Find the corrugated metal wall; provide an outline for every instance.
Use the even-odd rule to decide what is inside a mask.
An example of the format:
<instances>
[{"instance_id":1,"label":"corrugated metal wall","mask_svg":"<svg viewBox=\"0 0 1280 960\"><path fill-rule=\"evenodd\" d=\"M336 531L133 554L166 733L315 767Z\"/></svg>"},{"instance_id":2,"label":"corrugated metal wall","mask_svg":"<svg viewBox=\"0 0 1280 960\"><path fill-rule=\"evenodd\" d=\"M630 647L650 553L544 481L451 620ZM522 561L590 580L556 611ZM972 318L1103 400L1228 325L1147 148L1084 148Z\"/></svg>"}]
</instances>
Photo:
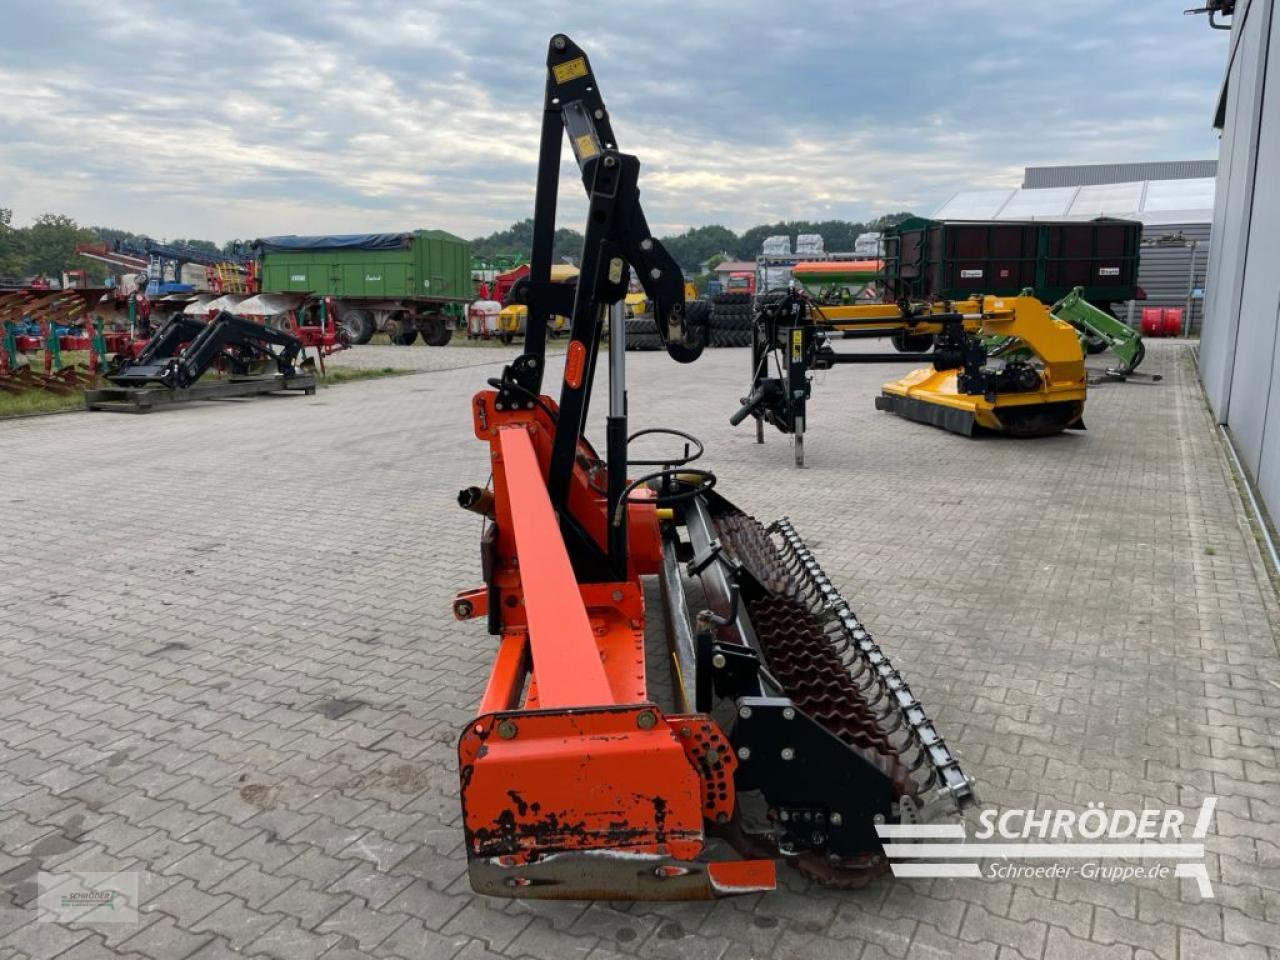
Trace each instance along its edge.
<instances>
[{"instance_id":1,"label":"corrugated metal wall","mask_svg":"<svg viewBox=\"0 0 1280 960\"><path fill-rule=\"evenodd\" d=\"M1195 267L1194 287L1192 283L1191 264L1193 252L1189 247L1165 246L1143 246L1137 280L1147 293L1147 301L1135 303L1134 326L1139 323L1141 306L1186 307L1189 289L1203 289L1208 261L1211 224L1207 223L1149 225L1144 230L1144 239L1180 233L1189 241L1194 240L1198 243L1194 249ZM1191 302L1191 325L1193 330L1200 330L1203 316L1203 298L1194 298Z\"/></svg>"},{"instance_id":2,"label":"corrugated metal wall","mask_svg":"<svg viewBox=\"0 0 1280 960\"><path fill-rule=\"evenodd\" d=\"M1149 180L1207 178L1216 177L1217 160L1193 160L1034 167L1025 167L1022 188L1043 188L1110 184Z\"/></svg>"},{"instance_id":3,"label":"corrugated metal wall","mask_svg":"<svg viewBox=\"0 0 1280 960\"><path fill-rule=\"evenodd\" d=\"M1280 17L1275 16L1275 0L1250 0L1236 5L1227 84L1214 223L1215 246L1210 261L1206 324L1200 352L1200 368L1210 404L1219 421L1226 424L1242 463L1273 520L1280 518L1280 358L1277 354L1277 334L1280 323L1280 206L1280 115L1275 98L1267 109L1265 96L1280 97Z\"/></svg>"}]
</instances>

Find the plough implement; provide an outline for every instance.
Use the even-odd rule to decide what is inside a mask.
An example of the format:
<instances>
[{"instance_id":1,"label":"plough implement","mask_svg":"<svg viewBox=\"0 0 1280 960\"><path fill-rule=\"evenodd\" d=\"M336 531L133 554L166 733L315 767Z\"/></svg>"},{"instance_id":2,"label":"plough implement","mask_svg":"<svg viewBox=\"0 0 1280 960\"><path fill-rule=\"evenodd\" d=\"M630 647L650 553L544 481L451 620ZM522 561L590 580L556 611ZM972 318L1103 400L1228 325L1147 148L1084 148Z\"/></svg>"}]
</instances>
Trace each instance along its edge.
<instances>
[{"instance_id":1,"label":"plough implement","mask_svg":"<svg viewBox=\"0 0 1280 960\"><path fill-rule=\"evenodd\" d=\"M647 227L639 202L637 158L619 151L590 62L569 38L557 34L549 45L524 352L472 400L474 431L490 447L491 487L464 489L458 502L486 518L481 546L484 586L457 594L452 608L457 619L483 618L499 645L477 715L461 733L458 748L462 812L471 885L482 894L522 898L693 899L770 890L778 857L825 884L856 887L887 869L876 826L917 822L975 804L974 786L908 686L787 520L762 525L718 493L713 472L691 465L703 452L695 437L674 429L628 430L623 304L632 270L645 288L666 351L680 363L698 359L707 331L685 308L681 271ZM577 289L550 281L562 136L567 132L590 202ZM660 578L673 695L663 704L646 662L644 576ZM584 431L606 315L609 322L608 403L603 454L586 439ZM542 393L548 321L553 315L571 318L559 401ZM640 435L666 433L684 442L684 454L660 460L629 459L629 444ZM697 579L705 601L689 607L686 585Z\"/></svg>"},{"instance_id":2,"label":"plough implement","mask_svg":"<svg viewBox=\"0 0 1280 960\"><path fill-rule=\"evenodd\" d=\"M41 390L66 396L98 380L105 368L109 346L120 341L120 335L104 332L102 318L93 315L93 310L106 288L79 288L53 291L29 288L0 292L0 392L18 393L28 390ZM87 351L90 361L85 369L64 362L63 351ZM43 353L42 372L37 372L30 363L19 360L24 355L28 356Z\"/></svg>"},{"instance_id":3,"label":"plough implement","mask_svg":"<svg viewBox=\"0 0 1280 960\"><path fill-rule=\"evenodd\" d=\"M1074 328L1053 316L1034 296L984 297L958 302L912 303L821 306L799 291L763 300L757 312L753 336L751 388L729 421L736 426L751 416L756 419L757 441L762 443L764 422L794 437L795 463L803 467L807 402L812 394L810 371L829 369L837 364L919 361L930 365L884 385L875 407L969 436L979 428L1024 437L1049 435L1081 427L1086 388L1083 352ZM898 353L836 352L833 340L891 336ZM995 340L1018 351L991 365L984 340Z\"/></svg>"}]
</instances>

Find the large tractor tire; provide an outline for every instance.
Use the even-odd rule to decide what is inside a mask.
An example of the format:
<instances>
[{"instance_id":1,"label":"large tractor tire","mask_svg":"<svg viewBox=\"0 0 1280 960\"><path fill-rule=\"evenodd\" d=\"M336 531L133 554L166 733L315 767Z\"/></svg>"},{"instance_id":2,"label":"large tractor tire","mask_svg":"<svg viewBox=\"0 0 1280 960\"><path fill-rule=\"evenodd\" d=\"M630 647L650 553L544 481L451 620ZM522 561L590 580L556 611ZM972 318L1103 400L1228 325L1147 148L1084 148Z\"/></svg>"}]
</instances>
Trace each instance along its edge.
<instances>
[{"instance_id":1,"label":"large tractor tire","mask_svg":"<svg viewBox=\"0 0 1280 960\"><path fill-rule=\"evenodd\" d=\"M744 293L722 293L715 295L712 299L712 303L717 307L745 307L750 308L752 298L750 294Z\"/></svg>"},{"instance_id":2,"label":"large tractor tire","mask_svg":"<svg viewBox=\"0 0 1280 960\"><path fill-rule=\"evenodd\" d=\"M714 309L712 303L706 300L694 300L686 303L685 312L686 328L697 336L700 343L705 344L709 341L710 333L713 326Z\"/></svg>"},{"instance_id":3,"label":"large tractor tire","mask_svg":"<svg viewBox=\"0 0 1280 960\"><path fill-rule=\"evenodd\" d=\"M712 328L724 331L749 331L753 323L753 318L750 312L735 311L727 314L717 310L712 317Z\"/></svg>"},{"instance_id":4,"label":"large tractor tire","mask_svg":"<svg viewBox=\"0 0 1280 960\"><path fill-rule=\"evenodd\" d=\"M423 318L420 322L420 327L424 341L428 346L439 347L447 345L451 340L453 331L449 329L443 317L433 315Z\"/></svg>"},{"instance_id":5,"label":"large tractor tire","mask_svg":"<svg viewBox=\"0 0 1280 960\"><path fill-rule=\"evenodd\" d=\"M371 339L375 331L375 324L372 314L366 310L351 309L342 314L339 323L347 332L350 342L354 344L367 344Z\"/></svg>"},{"instance_id":6,"label":"large tractor tire","mask_svg":"<svg viewBox=\"0 0 1280 960\"><path fill-rule=\"evenodd\" d=\"M719 348L737 348L751 345L752 335L749 330L743 330L718 328L712 328L710 345Z\"/></svg>"},{"instance_id":7,"label":"large tractor tire","mask_svg":"<svg viewBox=\"0 0 1280 960\"><path fill-rule=\"evenodd\" d=\"M412 345L417 340L419 332L410 316L406 314L400 314L393 319L388 330L389 339L393 345L406 346Z\"/></svg>"},{"instance_id":8,"label":"large tractor tire","mask_svg":"<svg viewBox=\"0 0 1280 960\"><path fill-rule=\"evenodd\" d=\"M625 320L626 350L656 350L662 348L663 342L657 330L656 322L650 316Z\"/></svg>"}]
</instances>

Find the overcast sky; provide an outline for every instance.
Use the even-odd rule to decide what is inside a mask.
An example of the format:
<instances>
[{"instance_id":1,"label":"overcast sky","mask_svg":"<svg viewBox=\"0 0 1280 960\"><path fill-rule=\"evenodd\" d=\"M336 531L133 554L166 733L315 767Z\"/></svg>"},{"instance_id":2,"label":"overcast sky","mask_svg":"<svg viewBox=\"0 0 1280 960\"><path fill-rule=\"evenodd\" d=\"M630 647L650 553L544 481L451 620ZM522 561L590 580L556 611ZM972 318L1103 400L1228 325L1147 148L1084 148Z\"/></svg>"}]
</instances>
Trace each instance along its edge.
<instances>
[{"instance_id":1,"label":"overcast sky","mask_svg":"<svg viewBox=\"0 0 1280 960\"><path fill-rule=\"evenodd\" d=\"M1181 12L1192 0L877 0L572 3L547 0L222 0L218 3L78 0L0 0L0 206L12 207L20 224L45 211L161 237L245 238L280 233L358 232L433 227L475 237L531 215L546 46L552 32L566 31L588 51L622 149L639 155L646 213L659 234L713 222L740 228L775 219L863 218L899 208L929 214L953 193L968 186L1019 185L1024 165L1216 157L1218 140L1210 125L1226 56L1226 35ZM578 227L580 188L566 180L561 224Z\"/></svg>"}]
</instances>

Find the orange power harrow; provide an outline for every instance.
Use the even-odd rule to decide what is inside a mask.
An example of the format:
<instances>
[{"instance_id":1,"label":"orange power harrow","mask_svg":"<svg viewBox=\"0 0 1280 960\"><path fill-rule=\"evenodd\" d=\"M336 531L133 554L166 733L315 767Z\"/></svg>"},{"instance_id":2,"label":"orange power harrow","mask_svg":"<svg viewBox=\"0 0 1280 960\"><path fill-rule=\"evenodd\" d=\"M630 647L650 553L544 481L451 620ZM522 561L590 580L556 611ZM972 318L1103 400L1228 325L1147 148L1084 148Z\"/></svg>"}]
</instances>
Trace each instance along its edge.
<instances>
[{"instance_id":1,"label":"orange power harrow","mask_svg":"<svg viewBox=\"0 0 1280 960\"><path fill-rule=\"evenodd\" d=\"M714 473L688 465L702 455L702 445L686 432L656 428L628 434L623 303L632 270L645 288L669 356L686 364L698 359L706 339L706 305L686 302L680 268L649 231L639 203L637 159L619 151L586 54L561 34L550 42L530 277L522 293L529 308L525 350L473 401L474 433L488 444L492 486L462 490L460 504L486 517L482 549L483 586L455 597L455 617L484 619L499 644L476 718L462 731L458 748L462 809L471 883L478 892L513 898L697 899L771 889L780 857L824 884L856 887L888 868L880 839L883 828L956 812L976 801L973 785L907 685L786 519L765 527L716 493ZM590 202L577 287L550 281L561 144L567 131ZM659 578L667 648L654 660L669 669L670 683L650 685L643 576ZM607 317L608 402L603 454L583 435ZM548 322L553 315L572 318L558 402L542 392ZM684 454L657 461L630 459L629 442L645 432L673 434L686 442Z\"/></svg>"}]
</instances>

